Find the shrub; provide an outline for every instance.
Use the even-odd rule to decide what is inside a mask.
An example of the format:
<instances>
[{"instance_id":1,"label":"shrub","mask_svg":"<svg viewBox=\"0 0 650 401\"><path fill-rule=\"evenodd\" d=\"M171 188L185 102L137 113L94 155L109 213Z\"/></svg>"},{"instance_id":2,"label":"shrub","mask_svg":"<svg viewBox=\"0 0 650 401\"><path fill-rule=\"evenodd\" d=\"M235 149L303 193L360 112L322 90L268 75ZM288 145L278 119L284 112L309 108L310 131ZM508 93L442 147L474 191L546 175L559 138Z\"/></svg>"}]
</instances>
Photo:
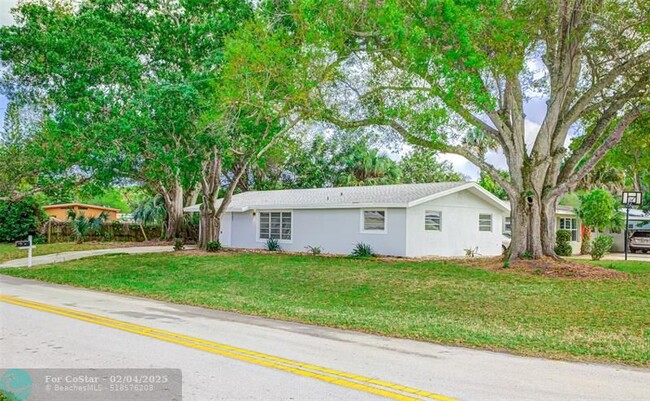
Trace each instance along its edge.
<instances>
[{"instance_id":1,"label":"shrub","mask_svg":"<svg viewBox=\"0 0 650 401\"><path fill-rule=\"evenodd\" d=\"M591 250L591 255L593 260L600 260L605 254L605 253L609 252L612 247L614 243L613 237L602 235L596 238L592 243Z\"/></svg>"},{"instance_id":2,"label":"shrub","mask_svg":"<svg viewBox=\"0 0 650 401\"><path fill-rule=\"evenodd\" d=\"M32 242L34 244L45 244L46 242L46 237L42 235L36 235L38 236L34 236Z\"/></svg>"},{"instance_id":3,"label":"shrub","mask_svg":"<svg viewBox=\"0 0 650 401\"><path fill-rule=\"evenodd\" d=\"M556 234L556 243L554 248L555 252L558 256L571 256L573 252L572 248L570 244L571 236L571 232L567 230L558 230Z\"/></svg>"},{"instance_id":4,"label":"shrub","mask_svg":"<svg viewBox=\"0 0 650 401\"><path fill-rule=\"evenodd\" d=\"M174 251L180 251L184 250L184 244L185 246L184 239L180 238L175 238L173 243L173 247Z\"/></svg>"},{"instance_id":5,"label":"shrub","mask_svg":"<svg viewBox=\"0 0 650 401\"><path fill-rule=\"evenodd\" d=\"M313 255L317 255L321 254L322 251L322 247L316 246L306 246L305 249L306 249Z\"/></svg>"},{"instance_id":6,"label":"shrub","mask_svg":"<svg viewBox=\"0 0 650 401\"><path fill-rule=\"evenodd\" d=\"M73 235L77 243L82 243L88 235L99 232L103 224L109 216L103 212L99 216L86 218L83 214L76 215L71 209L68 214L71 221Z\"/></svg>"},{"instance_id":7,"label":"shrub","mask_svg":"<svg viewBox=\"0 0 650 401\"><path fill-rule=\"evenodd\" d=\"M223 249L222 245L219 240L215 240L217 241L209 241L206 245L206 251L211 252L218 252L222 250Z\"/></svg>"},{"instance_id":8,"label":"shrub","mask_svg":"<svg viewBox=\"0 0 650 401\"><path fill-rule=\"evenodd\" d=\"M510 262L508 261L504 261L503 264L502 268L503 267L505 269L509 268L510 266Z\"/></svg>"},{"instance_id":9,"label":"shrub","mask_svg":"<svg viewBox=\"0 0 650 401\"><path fill-rule=\"evenodd\" d=\"M369 244L363 243L356 243L356 244L351 253L351 256L356 257L373 257L376 255L375 254L372 248Z\"/></svg>"},{"instance_id":10,"label":"shrub","mask_svg":"<svg viewBox=\"0 0 650 401\"><path fill-rule=\"evenodd\" d=\"M266 242L266 249L269 251L281 251L281 247L279 242L277 239L269 238Z\"/></svg>"},{"instance_id":11,"label":"shrub","mask_svg":"<svg viewBox=\"0 0 650 401\"><path fill-rule=\"evenodd\" d=\"M33 197L28 197L16 202L8 202L0 201L0 242L11 242L19 240L24 240L30 234L35 235L40 229L47 217L42 209Z\"/></svg>"}]
</instances>

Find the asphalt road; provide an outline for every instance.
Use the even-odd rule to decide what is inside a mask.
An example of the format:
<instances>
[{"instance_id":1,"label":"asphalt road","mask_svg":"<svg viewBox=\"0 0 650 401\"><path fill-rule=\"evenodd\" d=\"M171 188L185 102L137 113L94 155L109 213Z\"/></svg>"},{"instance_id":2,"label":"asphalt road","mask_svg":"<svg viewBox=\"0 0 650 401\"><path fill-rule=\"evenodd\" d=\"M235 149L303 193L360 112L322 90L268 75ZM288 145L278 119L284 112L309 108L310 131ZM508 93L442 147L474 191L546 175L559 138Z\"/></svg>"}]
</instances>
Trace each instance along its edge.
<instances>
[{"instance_id":1,"label":"asphalt road","mask_svg":"<svg viewBox=\"0 0 650 401\"><path fill-rule=\"evenodd\" d=\"M382 394L394 399L483 400L650 400L650 370L608 365L562 362L382 337L228 313L53 285L0 276L0 368L180 368L183 374L183 400L383 400ZM406 387L391 387L385 381Z\"/></svg>"}]
</instances>

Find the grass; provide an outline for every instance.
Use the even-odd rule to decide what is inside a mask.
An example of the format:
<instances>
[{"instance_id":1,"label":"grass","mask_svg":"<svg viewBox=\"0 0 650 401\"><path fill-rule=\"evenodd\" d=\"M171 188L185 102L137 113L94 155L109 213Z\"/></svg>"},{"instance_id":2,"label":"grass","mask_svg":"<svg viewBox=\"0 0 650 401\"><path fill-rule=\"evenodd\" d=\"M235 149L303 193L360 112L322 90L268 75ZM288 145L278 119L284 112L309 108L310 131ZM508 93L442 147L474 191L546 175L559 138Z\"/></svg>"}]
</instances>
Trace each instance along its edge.
<instances>
[{"instance_id":1,"label":"grass","mask_svg":"<svg viewBox=\"0 0 650 401\"><path fill-rule=\"evenodd\" d=\"M650 366L650 262L598 262L595 264L628 272L630 278L614 280L570 280L524 275L509 271L497 272L453 265L449 262L394 262L311 256L271 254L224 254L205 256L184 255L178 254L124 255L98 257L38 268L1 270L4 274L127 294L132 294L173 302L406 338L562 359L619 363L641 366Z\"/></svg>"},{"instance_id":2,"label":"grass","mask_svg":"<svg viewBox=\"0 0 650 401\"><path fill-rule=\"evenodd\" d=\"M110 247L110 243L85 243L81 244L71 243L54 243L52 244L35 244L36 248L32 251L34 256L44 255L70 251L77 251L98 249L102 249ZM0 263L15 259L27 258L27 250L17 249L14 243L0 243Z\"/></svg>"}]
</instances>

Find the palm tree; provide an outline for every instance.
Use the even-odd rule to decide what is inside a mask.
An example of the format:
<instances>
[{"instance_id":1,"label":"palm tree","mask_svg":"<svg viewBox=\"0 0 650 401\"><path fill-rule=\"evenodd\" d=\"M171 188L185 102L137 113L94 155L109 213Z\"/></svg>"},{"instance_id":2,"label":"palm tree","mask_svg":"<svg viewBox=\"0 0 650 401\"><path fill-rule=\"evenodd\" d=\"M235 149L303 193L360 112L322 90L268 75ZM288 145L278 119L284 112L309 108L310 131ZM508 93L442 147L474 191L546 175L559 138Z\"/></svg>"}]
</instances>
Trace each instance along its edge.
<instances>
[{"instance_id":1,"label":"palm tree","mask_svg":"<svg viewBox=\"0 0 650 401\"><path fill-rule=\"evenodd\" d=\"M162 198L159 194L152 197L144 199L137 203L133 211L133 219L137 222L144 225L151 224L160 224L165 220L166 212Z\"/></svg>"},{"instance_id":2,"label":"palm tree","mask_svg":"<svg viewBox=\"0 0 650 401\"><path fill-rule=\"evenodd\" d=\"M381 185L399 183L400 171L398 164L387 156L379 154L378 149L369 149L363 144L356 144L351 148L339 157L340 171L336 181L335 185L339 186L344 185L356 186L373 185Z\"/></svg>"},{"instance_id":3,"label":"palm tree","mask_svg":"<svg viewBox=\"0 0 650 401\"><path fill-rule=\"evenodd\" d=\"M83 243L84 239L90 234L99 230L108 218L108 214L106 212L102 212L99 216L86 218L82 213L78 215L72 209L68 209L68 218L71 222L72 229L74 238L77 243Z\"/></svg>"}]
</instances>

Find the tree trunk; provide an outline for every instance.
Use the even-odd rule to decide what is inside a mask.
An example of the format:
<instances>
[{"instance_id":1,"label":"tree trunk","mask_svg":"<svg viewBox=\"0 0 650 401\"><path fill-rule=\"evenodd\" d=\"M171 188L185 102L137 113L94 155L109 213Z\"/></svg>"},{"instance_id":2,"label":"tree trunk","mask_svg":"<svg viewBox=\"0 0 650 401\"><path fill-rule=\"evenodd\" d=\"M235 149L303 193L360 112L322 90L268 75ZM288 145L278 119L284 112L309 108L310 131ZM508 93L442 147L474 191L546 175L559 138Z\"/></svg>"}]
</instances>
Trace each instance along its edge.
<instances>
[{"instance_id":1,"label":"tree trunk","mask_svg":"<svg viewBox=\"0 0 650 401\"><path fill-rule=\"evenodd\" d=\"M558 257L555 251L556 231L556 215L557 199L547 199L543 198L541 208L541 238L543 250L543 255L555 258L559 258Z\"/></svg>"},{"instance_id":2,"label":"tree trunk","mask_svg":"<svg viewBox=\"0 0 650 401\"><path fill-rule=\"evenodd\" d=\"M218 240L220 235L221 217L231 202L233 194L239 183L242 176L246 170L246 162L242 167L236 170L234 175L227 188L219 208L216 208L214 203L217 198L219 185L216 185L216 190L209 191L211 185L203 185L204 191L202 195L203 203L201 207L201 233L199 241L199 245L203 250L209 242ZM219 172L219 184L220 182L220 173L221 169L219 164L218 168L214 166ZM204 181L209 177L204 177Z\"/></svg>"},{"instance_id":3,"label":"tree trunk","mask_svg":"<svg viewBox=\"0 0 650 401\"><path fill-rule=\"evenodd\" d=\"M200 249L205 249L209 242L218 241L220 234L220 219L218 215L218 211L215 206L215 202L221 185L222 160L216 147L213 147L210 160L206 161L202 167L201 186L201 195L202 203L200 209L200 232L198 244Z\"/></svg>"},{"instance_id":4,"label":"tree trunk","mask_svg":"<svg viewBox=\"0 0 650 401\"><path fill-rule=\"evenodd\" d=\"M168 240L176 238L182 237L183 233L183 188L181 183L177 180L170 189L163 187L161 191L163 195L167 215L165 223L165 233L164 238Z\"/></svg>"},{"instance_id":5,"label":"tree trunk","mask_svg":"<svg viewBox=\"0 0 650 401\"><path fill-rule=\"evenodd\" d=\"M184 203L185 207L196 205L199 197L201 194L201 187L198 183L197 185L192 188L192 189L188 191L187 195L185 197Z\"/></svg>"},{"instance_id":6,"label":"tree trunk","mask_svg":"<svg viewBox=\"0 0 650 401\"><path fill-rule=\"evenodd\" d=\"M511 201L512 235L510 259L533 258L540 258L544 253L544 249L542 245L542 228L548 225L542 222L541 204L535 196L522 196L520 199Z\"/></svg>"},{"instance_id":7,"label":"tree trunk","mask_svg":"<svg viewBox=\"0 0 650 401\"><path fill-rule=\"evenodd\" d=\"M200 221L201 227L198 246L202 249L205 249L208 243L219 239L220 233L220 216L217 216L217 209L215 206L216 192L202 193L202 202L200 210Z\"/></svg>"},{"instance_id":8,"label":"tree trunk","mask_svg":"<svg viewBox=\"0 0 650 401\"><path fill-rule=\"evenodd\" d=\"M633 190L636 191L642 191L641 178L640 174L638 171L633 174Z\"/></svg>"}]
</instances>

